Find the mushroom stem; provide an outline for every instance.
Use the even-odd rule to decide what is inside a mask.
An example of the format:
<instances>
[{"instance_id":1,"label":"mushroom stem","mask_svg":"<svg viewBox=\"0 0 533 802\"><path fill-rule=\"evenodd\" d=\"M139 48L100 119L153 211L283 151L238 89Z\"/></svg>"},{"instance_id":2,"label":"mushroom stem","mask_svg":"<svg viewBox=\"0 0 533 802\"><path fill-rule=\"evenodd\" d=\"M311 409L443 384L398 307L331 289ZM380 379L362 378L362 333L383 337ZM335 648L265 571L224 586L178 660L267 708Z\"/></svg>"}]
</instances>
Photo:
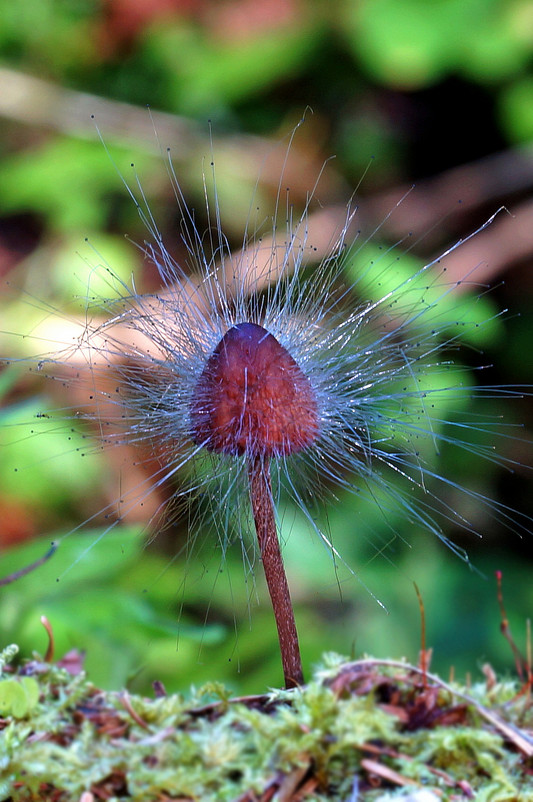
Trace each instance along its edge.
<instances>
[{"instance_id":1,"label":"mushroom stem","mask_svg":"<svg viewBox=\"0 0 533 802\"><path fill-rule=\"evenodd\" d=\"M266 580L272 604L277 628L286 689L303 683L303 673L296 626L291 598L280 549L276 526L270 474L270 459L264 456L256 456L249 459L249 471L250 493L254 521Z\"/></svg>"}]
</instances>

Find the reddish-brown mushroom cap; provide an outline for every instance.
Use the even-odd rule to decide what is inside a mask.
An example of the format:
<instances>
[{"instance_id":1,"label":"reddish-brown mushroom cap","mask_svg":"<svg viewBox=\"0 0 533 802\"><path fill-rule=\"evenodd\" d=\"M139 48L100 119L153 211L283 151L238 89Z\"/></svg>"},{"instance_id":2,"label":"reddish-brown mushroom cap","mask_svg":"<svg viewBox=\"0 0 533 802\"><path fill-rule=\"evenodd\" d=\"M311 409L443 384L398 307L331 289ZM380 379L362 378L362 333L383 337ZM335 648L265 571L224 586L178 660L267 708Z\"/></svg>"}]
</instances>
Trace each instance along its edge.
<instances>
[{"instance_id":1,"label":"reddish-brown mushroom cap","mask_svg":"<svg viewBox=\"0 0 533 802\"><path fill-rule=\"evenodd\" d=\"M209 358L194 391L191 404L191 422L194 440L211 451L229 454L267 457L294 453L312 444L319 432L318 410L314 391L309 380L285 348L265 328L253 323L241 323L228 330Z\"/></svg>"}]
</instances>

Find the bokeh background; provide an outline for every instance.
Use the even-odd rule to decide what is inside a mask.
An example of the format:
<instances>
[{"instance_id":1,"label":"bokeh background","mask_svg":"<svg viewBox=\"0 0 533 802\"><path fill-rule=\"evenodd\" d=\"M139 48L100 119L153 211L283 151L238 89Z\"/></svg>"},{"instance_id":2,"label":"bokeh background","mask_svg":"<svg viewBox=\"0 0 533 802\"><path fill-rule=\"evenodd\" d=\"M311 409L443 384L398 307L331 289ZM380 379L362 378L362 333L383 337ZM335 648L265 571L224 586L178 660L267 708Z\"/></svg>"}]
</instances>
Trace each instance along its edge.
<instances>
[{"instance_id":1,"label":"bokeh background","mask_svg":"<svg viewBox=\"0 0 533 802\"><path fill-rule=\"evenodd\" d=\"M119 276L147 292L158 288L155 272L136 246L147 235L116 169L134 183L134 166L168 248L180 258L176 208L161 149L171 148L175 169L189 205L203 215L203 173L214 152L223 228L238 248L254 200L273 211L289 133L306 114L291 149L284 178L296 209L301 209L325 161L331 157L318 192L321 208L342 211L356 186L363 234L386 247L413 232L410 256L423 263L478 227L502 204L509 210L452 257L458 275L479 264L476 280L489 287L494 308L509 310L478 347L460 355L466 365L493 364L484 377L491 384L533 385L533 149L533 0L347 0L343 2L301 0L30 0L2 5L0 16L0 355L29 358L68 341L69 323L79 315L91 265L105 260ZM92 679L104 687L148 688L155 678L181 690L207 679L225 680L236 691L260 691L281 681L276 636L260 575L254 592L245 577L238 545L222 561L208 522L200 539L205 549L184 556L188 520L180 519L157 538L147 522L162 498L157 497L102 538L107 523L99 511L142 478L129 456L97 453L88 430L36 417L69 403L69 387L59 389L15 361L0 372L0 536L2 577L43 555L52 539L72 531L50 562L18 581L0 588L0 629L4 643L17 641L25 655L48 648L40 616L47 615L55 633L57 657L73 647L84 651ZM494 570L502 569L507 611L516 642L526 651L526 624L533 603L532 541L497 525L473 504L470 511L483 539L450 528L446 534L467 551L478 571L471 570L436 539L398 521L399 538L380 557L379 514L370 521L377 540L359 536L358 517L374 515L343 496L327 513L337 547L387 609L386 614L360 583L344 575L340 583L321 545L296 521L284 549L307 668L326 650L416 660L422 639L415 580L425 605L427 645L434 647L433 668L476 677L487 660L500 672L515 672L511 648L501 634ZM443 453L437 470L527 516L533 515L531 469L532 404L526 398L493 405L490 411L517 425L498 449L516 464L513 474L498 465ZM414 181L417 186L397 209L395 205ZM95 116L107 148L100 141L91 115Z\"/></svg>"}]
</instances>

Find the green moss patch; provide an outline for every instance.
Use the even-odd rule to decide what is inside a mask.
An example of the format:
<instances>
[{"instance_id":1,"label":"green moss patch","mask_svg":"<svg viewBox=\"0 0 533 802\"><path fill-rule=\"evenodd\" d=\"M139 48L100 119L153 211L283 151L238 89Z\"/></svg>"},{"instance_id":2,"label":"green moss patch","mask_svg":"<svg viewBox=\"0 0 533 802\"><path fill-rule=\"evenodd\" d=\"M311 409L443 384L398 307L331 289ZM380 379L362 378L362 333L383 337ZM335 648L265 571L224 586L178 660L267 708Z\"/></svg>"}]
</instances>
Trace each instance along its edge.
<instances>
[{"instance_id":1,"label":"green moss patch","mask_svg":"<svg viewBox=\"0 0 533 802\"><path fill-rule=\"evenodd\" d=\"M185 695L168 695L156 682L152 699L121 692L102 692L91 684L83 671L81 658L74 653L53 665L35 659L13 670L9 664L18 650L9 646L0 657L0 798L9 802L131 800L162 802L200 800L238 800L242 802L317 800L386 800L395 798L505 802L533 800L533 713L528 692L514 682L498 682L487 672L487 681L469 688L448 684L421 669L401 662L366 659L346 664L336 655L327 655L308 684L297 689L232 700L222 686L212 683Z\"/></svg>"}]
</instances>

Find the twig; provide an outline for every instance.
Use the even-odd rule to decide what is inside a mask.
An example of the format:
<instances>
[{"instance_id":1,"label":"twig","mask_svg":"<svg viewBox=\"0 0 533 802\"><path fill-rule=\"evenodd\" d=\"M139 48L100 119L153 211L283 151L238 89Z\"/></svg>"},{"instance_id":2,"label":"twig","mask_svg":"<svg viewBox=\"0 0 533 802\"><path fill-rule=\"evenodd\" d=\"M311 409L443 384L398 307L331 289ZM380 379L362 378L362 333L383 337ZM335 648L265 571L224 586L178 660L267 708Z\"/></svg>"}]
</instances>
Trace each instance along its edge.
<instances>
[{"instance_id":1,"label":"twig","mask_svg":"<svg viewBox=\"0 0 533 802\"><path fill-rule=\"evenodd\" d=\"M500 612L501 619L500 630L510 646L512 651L518 676L524 681L524 666L527 672L527 663L522 656L513 639L506 610L504 605L502 581L503 576L501 570L495 572L497 583L497 596ZM528 671L528 678L530 676Z\"/></svg>"},{"instance_id":2,"label":"twig","mask_svg":"<svg viewBox=\"0 0 533 802\"><path fill-rule=\"evenodd\" d=\"M147 723L137 714L132 705L130 697L126 690L119 695L119 699L121 703L124 708L138 725L149 732L151 732L151 729Z\"/></svg>"},{"instance_id":3,"label":"twig","mask_svg":"<svg viewBox=\"0 0 533 802\"><path fill-rule=\"evenodd\" d=\"M53 659L54 653L54 641L53 630L50 622L47 617L43 615L40 619L41 623L45 629L47 633L48 637L48 646L44 658L44 663L51 663Z\"/></svg>"},{"instance_id":4,"label":"twig","mask_svg":"<svg viewBox=\"0 0 533 802\"><path fill-rule=\"evenodd\" d=\"M25 576L39 567L52 557L58 547L58 543L52 542L51 546L44 556L40 558L21 569L8 575L5 577L0 579L0 587L10 584Z\"/></svg>"},{"instance_id":5,"label":"twig","mask_svg":"<svg viewBox=\"0 0 533 802\"><path fill-rule=\"evenodd\" d=\"M459 697L474 707L479 714L499 731L505 738L511 742L527 757L533 757L533 739L517 728L501 719L470 696L455 689L436 675L426 672L427 679L447 691L453 696ZM424 674L422 669L404 662L393 660L373 659L369 658L344 665L342 671L356 670L366 666L378 666L402 669L408 672L413 672L420 675Z\"/></svg>"}]
</instances>

